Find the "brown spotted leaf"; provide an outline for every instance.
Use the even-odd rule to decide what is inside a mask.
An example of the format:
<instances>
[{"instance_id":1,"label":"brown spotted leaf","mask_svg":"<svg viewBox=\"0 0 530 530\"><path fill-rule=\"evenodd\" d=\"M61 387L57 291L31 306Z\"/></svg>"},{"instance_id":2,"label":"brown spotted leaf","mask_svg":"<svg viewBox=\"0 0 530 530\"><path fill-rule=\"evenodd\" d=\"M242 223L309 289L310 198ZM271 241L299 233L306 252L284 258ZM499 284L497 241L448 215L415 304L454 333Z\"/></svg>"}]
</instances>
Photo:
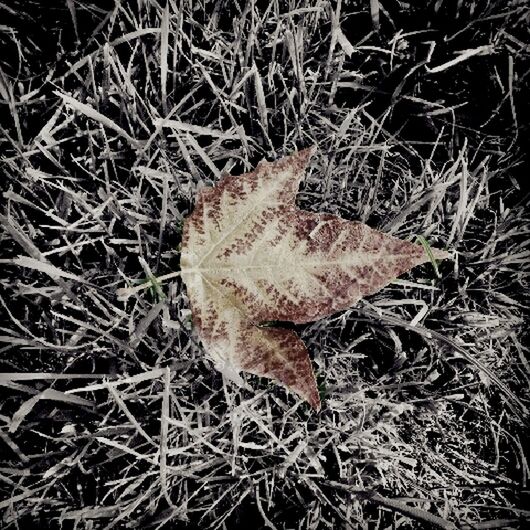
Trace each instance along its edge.
<instances>
[{"instance_id":1,"label":"brown spotted leaf","mask_svg":"<svg viewBox=\"0 0 530 530\"><path fill-rule=\"evenodd\" d=\"M375 293L401 274L429 259L423 247L383 234L359 222L350 222L334 215L311 213L295 207L295 197L312 149L307 149L272 163L263 162L252 172L238 177L226 176L213 188L204 188L199 193L194 211L185 221L181 257L181 272L190 300L194 324L206 350L218 369L238 380L239 370L278 380L318 409L320 402L314 375L305 345L294 331L260 326L263 322L276 320L303 323L316 320L351 306L364 296ZM446 252L434 250L437 259L446 258Z\"/></svg>"}]
</instances>

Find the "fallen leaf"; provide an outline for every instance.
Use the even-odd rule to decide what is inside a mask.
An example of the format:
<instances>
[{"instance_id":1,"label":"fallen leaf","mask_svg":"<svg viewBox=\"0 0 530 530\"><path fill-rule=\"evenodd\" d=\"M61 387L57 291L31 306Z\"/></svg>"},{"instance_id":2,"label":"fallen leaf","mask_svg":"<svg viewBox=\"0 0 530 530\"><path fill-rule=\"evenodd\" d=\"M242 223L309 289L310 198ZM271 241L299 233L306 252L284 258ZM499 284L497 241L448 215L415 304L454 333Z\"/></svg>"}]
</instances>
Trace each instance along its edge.
<instances>
[{"instance_id":1,"label":"fallen leaf","mask_svg":"<svg viewBox=\"0 0 530 530\"><path fill-rule=\"evenodd\" d=\"M262 161L254 171L237 177L224 176L214 188L200 189L193 213L185 220L181 256L181 273L190 300L194 325L205 348L218 370L242 384L239 372L243 371L277 380L309 402L316 410L321 407L314 375L306 347L294 331L259 325L271 321L290 321L298 324L313 321L349 307L365 296L377 292L398 276L429 259L423 247L381 233L362 223L349 221L334 215L302 211L295 206L295 198L308 161L313 152L311 147L272 163ZM447 258L447 253L432 248L435 259Z\"/></svg>"}]
</instances>

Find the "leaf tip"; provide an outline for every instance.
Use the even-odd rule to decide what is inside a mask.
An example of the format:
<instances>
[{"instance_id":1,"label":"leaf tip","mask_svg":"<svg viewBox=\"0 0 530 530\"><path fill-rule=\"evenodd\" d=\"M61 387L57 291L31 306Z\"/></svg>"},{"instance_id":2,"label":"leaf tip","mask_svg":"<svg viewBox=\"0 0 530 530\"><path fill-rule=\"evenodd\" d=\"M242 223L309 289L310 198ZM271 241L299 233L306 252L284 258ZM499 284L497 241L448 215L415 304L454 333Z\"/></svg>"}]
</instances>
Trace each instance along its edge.
<instances>
[{"instance_id":1,"label":"leaf tip","mask_svg":"<svg viewBox=\"0 0 530 530\"><path fill-rule=\"evenodd\" d=\"M436 248L431 248L431 249L434 259L439 260L450 259L453 255L448 251Z\"/></svg>"},{"instance_id":2,"label":"leaf tip","mask_svg":"<svg viewBox=\"0 0 530 530\"><path fill-rule=\"evenodd\" d=\"M313 393L312 393L308 401L310 405L315 412L320 412L321 410L321 404L320 397L318 391L317 391Z\"/></svg>"},{"instance_id":3,"label":"leaf tip","mask_svg":"<svg viewBox=\"0 0 530 530\"><path fill-rule=\"evenodd\" d=\"M307 163L310 159L316 152L318 148L316 144L314 144L310 146L300 150L295 153L294 152L294 156L298 158L302 163L307 164Z\"/></svg>"}]
</instances>

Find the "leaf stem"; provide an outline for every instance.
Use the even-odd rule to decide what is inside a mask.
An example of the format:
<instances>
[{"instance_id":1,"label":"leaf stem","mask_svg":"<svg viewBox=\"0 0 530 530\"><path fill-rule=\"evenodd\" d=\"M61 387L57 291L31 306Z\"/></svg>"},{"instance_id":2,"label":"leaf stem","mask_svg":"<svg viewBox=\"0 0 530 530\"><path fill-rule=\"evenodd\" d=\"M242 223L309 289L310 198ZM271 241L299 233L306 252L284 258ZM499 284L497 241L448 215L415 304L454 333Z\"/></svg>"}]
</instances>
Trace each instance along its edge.
<instances>
[{"instance_id":1,"label":"leaf stem","mask_svg":"<svg viewBox=\"0 0 530 530\"><path fill-rule=\"evenodd\" d=\"M182 271L176 271L157 277L153 276L153 279L149 279L145 282L137 286L132 287L126 286L128 287L119 288L116 292L119 301L123 301L127 300L131 296L136 294L146 289L155 285L155 281L157 285L167 280L177 277L180 277Z\"/></svg>"}]
</instances>

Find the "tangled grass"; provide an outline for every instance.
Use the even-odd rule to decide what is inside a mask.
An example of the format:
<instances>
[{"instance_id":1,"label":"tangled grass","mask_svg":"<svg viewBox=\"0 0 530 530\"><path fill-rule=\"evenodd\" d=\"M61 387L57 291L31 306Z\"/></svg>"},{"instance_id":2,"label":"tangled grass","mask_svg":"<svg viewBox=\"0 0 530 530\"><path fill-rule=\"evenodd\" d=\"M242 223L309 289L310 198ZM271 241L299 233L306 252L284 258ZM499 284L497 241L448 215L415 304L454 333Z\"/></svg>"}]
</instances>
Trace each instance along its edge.
<instances>
[{"instance_id":1,"label":"tangled grass","mask_svg":"<svg viewBox=\"0 0 530 530\"><path fill-rule=\"evenodd\" d=\"M528 8L523 1L459 3L455 11L440 1L404 8L372 1L258 2L118 2L110 11L95 2L59 2L49 8L47 27L38 1L0 3L7 22L0 30L6 54L0 61L2 200L0 298L1 315L0 506L2 528L284 528L519 528L527 521L528 347L529 214L520 184L529 164L523 148L529 125L522 119L528 70ZM319 414L275 384L247 375L254 392L235 387L213 370L193 332L185 290L178 278L162 283L155 279L178 270L181 227L200 186L214 185L223 172L243 173L264 157L276 158L313 143L319 147L299 194L299 206L359 220L405 239L420 236L453 252L455 260L442 262L439 277L425 265L352 309L298 329L310 349L324 402ZM146 282L150 287L123 302L115 294L120 287Z\"/></svg>"}]
</instances>

